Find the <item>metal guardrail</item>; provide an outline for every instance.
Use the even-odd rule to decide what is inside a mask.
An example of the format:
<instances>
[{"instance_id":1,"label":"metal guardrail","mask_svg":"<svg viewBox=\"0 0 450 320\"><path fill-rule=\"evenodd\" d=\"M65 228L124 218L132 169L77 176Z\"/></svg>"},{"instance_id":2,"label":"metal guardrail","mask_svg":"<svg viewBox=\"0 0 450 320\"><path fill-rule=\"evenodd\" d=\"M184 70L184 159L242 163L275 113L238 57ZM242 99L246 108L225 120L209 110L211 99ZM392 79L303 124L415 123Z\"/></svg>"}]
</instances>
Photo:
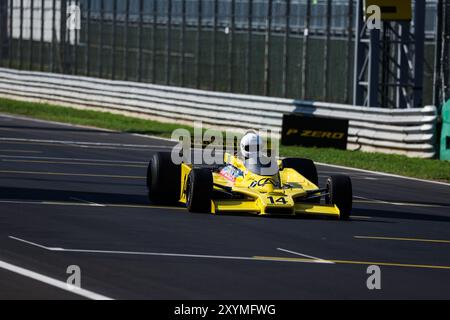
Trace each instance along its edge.
<instances>
[{"instance_id":1,"label":"metal guardrail","mask_svg":"<svg viewBox=\"0 0 450 320\"><path fill-rule=\"evenodd\" d=\"M169 122L187 123L192 125L192 121L202 121L209 126L239 130L251 128L260 129L271 129L279 134L282 126L282 118L284 114L297 113L312 117L316 116L349 119L350 123L348 149L403 154L416 157L431 158L435 156L435 134L437 111L435 107L429 106L419 109L396 110L358 107L347 105L328 103L214 92L166 86L47 73L24 71L0 68L0 96L86 108L98 108L116 113L123 113Z\"/></svg>"}]
</instances>

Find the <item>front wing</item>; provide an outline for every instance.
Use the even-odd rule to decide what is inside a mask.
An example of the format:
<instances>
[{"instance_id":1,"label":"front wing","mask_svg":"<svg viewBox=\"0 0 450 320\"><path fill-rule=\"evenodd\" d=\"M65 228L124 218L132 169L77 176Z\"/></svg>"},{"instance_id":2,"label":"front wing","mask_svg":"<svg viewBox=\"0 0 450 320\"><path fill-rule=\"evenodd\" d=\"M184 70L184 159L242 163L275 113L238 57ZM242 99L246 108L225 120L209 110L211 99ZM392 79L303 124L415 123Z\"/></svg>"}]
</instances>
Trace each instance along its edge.
<instances>
[{"instance_id":1,"label":"front wing","mask_svg":"<svg viewBox=\"0 0 450 320\"><path fill-rule=\"evenodd\" d=\"M248 200L212 200L212 213L216 214L237 213L250 213L260 215L276 215L293 216L297 215L312 216L326 216L338 218L340 217L340 212L337 206L333 205L328 205L308 203L297 203L285 205L266 205L259 199L255 200L252 199Z\"/></svg>"}]
</instances>

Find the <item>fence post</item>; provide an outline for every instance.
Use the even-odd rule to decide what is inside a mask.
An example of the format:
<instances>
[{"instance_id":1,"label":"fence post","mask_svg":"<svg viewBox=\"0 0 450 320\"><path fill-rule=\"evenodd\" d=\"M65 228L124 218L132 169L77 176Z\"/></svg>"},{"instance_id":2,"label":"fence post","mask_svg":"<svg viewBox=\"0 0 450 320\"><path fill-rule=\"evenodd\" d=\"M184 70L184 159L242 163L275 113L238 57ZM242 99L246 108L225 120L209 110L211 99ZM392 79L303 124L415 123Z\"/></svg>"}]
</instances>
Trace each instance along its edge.
<instances>
[{"instance_id":1,"label":"fence post","mask_svg":"<svg viewBox=\"0 0 450 320\"><path fill-rule=\"evenodd\" d=\"M71 42L73 30L67 25L67 21L69 18L68 11L67 11L72 3L73 0L67 0L66 4L66 8L65 12L61 11L61 14L64 15L64 20L66 20L66 32L64 40L65 42L65 56L64 73L71 73L73 69L73 47Z\"/></svg>"},{"instance_id":2,"label":"fence post","mask_svg":"<svg viewBox=\"0 0 450 320\"><path fill-rule=\"evenodd\" d=\"M59 52L60 72L63 73L67 73L68 62L66 59L66 54L68 49L67 44L67 24L66 26L67 18L67 0L61 0L60 17L60 39Z\"/></svg>"},{"instance_id":3,"label":"fence post","mask_svg":"<svg viewBox=\"0 0 450 320\"><path fill-rule=\"evenodd\" d=\"M85 60L85 72L86 76L90 76L90 25L91 5L91 0L87 0L86 6L87 6L86 18L85 35L86 39Z\"/></svg>"},{"instance_id":4,"label":"fence post","mask_svg":"<svg viewBox=\"0 0 450 320\"><path fill-rule=\"evenodd\" d=\"M130 4L130 0L126 0L125 4L125 8L124 35L124 44L123 51L124 49L123 58L123 76L124 80L128 80L128 51L129 41L128 37L129 25L129 20Z\"/></svg>"},{"instance_id":5,"label":"fence post","mask_svg":"<svg viewBox=\"0 0 450 320\"><path fill-rule=\"evenodd\" d=\"M9 5L10 8L9 13L9 26L10 24L9 33L8 53L8 64L9 68L12 68L13 62L13 16L14 7L13 6L13 0L10 0Z\"/></svg>"},{"instance_id":6,"label":"fence post","mask_svg":"<svg viewBox=\"0 0 450 320\"><path fill-rule=\"evenodd\" d=\"M74 74L78 74L78 65L79 47L79 43L81 32L81 30L82 29L78 30L75 30L75 36L74 38L75 42L74 61ZM81 23L82 16L80 0L75 0L75 3L78 8L79 8L79 12L80 16L78 18L80 19L79 23L81 28Z\"/></svg>"},{"instance_id":7,"label":"fence post","mask_svg":"<svg viewBox=\"0 0 450 320\"><path fill-rule=\"evenodd\" d=\"M434 87L433 98L433 105L438 106L438 109L441 102L441 88L440 73L442 65L441 66L442 43L443 25L444 21L443 10L443 0L438 0L437 5L437 17L435 33L435 39L434 70L433 89Z\"/></svg>"},{"instance_id":8,"label":"fence post","mask_svg":"<svg viewBox=\"0 0 450 320\"><path fill-rule=\"evenodd\" d=\"M211 74L212 90L215 91L216 89L216 74L217 52L217 43L218 21L218 4L219 0L214 0L213 7L213 23L212 44L211 65L210 70L211 68Z\"/></svg>"},{"instance_id":9,"label":"fence post","mask_svg":"<svg viewBox=\"0 0 450 320\"><path fill-rule=\"evenodd\" d=\"M28 65L28 69L31 70L33 69L33 50L34 26L34 0L30 0L30 23L29 30L30 34L29 39L29 46L28 59L29 57Z\"/></svg>"},{"instance_id":10,"label":"fence post","mask_svg":"<svg viewBox=\"0 0 450 320\"><path fill-rule=\"evenodd\" d=\"M270 93L270 66L271 44L271 38L272 16L272 8L273 0L267 0L267 11L266 24L265 41L264 64L264 95L269 97Z\"/></svg>"},{"instance_id":11,"label":"fence post","mask_svg":"<svg viewBox=\"0 0 450 320\"><path fill-rule=\"evenodd\" d=\"M181 0L182 6L181 10L182 20L181 25L180 42L181 50L180 48L181 53L180 60L180 85L183 87L185 84L185 43L186 21L186 0Z\"/></svg>"},{"instance_id":12,"label":"fence post","mask_svg":"<svg viewBox=\"0 0 450 320\"><path fill-rule=\"evenodd\" d=\"M309 32L311 20L311 0L307 0L306 16L305 23L303 40L302 61L302 95L302 99L306 99L307 95L308 86L307 85L307 70L308 54L309 36Z\"/></svg>"},{"instance_id":13,"label":"fence post","mask_svg":"<svg viewBox=\"0 0 450 320\"><path fill-rule=\"evenodd\" d=\"M153 0L153 14L152 35L152 77L151 81L152 83L156 83L156 58L157 52L156 43L157 23L158 14L158 10L157 6L158 0Z\"/></svg>"},{"instance_id":14,"label":"fence post","mask_svg":"<svg viewBox=\"0 0 450 320\"><path fill-rule=\"evenodd\" d=\"M104 1L106 0L100 0L100 18L98 30L98 41L99 39L98 50L97 54L98 76L101 78L103 75L103 58L102 60L103 54L103 31L104 15L104 11L105 7L104 6Z\"/></svg>"},{"instance_id":15,"label":"fence post","mask_svg":"<svg viewBox=\"0 0 450 320\"><path fill-rule=\"evenodd\" d=\"M289 52L290 30L290 17L291 11L290 13L291 0L284 0L286 1L285 16L285 29L283 49L283 63L282 86L282 95L283 97L287 97L287 90L288 78L289 56L288 58Z\"/></svg>"},{"instance_id":16,"label":"fence post","mask_svg":"<svg viewBox=\"0 0 450 320\"><path fill-rule=\"evenodd\" d=\"M253 14L253 0L248 0L248 21L247 29L248 27L247 34L247 50L246 54L247 58L246 78L246 87L245 92L250 95L251 87L251 83L252 79L251 74L251 67L252 61L251 57L252 53L251 49L252 47L252 28L253 20L252 22Z\"/></svg>"},{"instance_id":17,"label":"fence post","mask_svg":"<svg viewBox=\"0 0 450 320\"><path fill-rule=\"evenodd\" d=\"M365 28L362 17L363 15L363 4L362 0L356 0L356 14L355 37L354 59L353 66L354 64L353 77L353 105L365 105L365 100L363 87L360 84L360 79L362 76L359 72L359 70L363 70L364 64L364 50L361 49L358 40L363 37L363 30L365 33Z\"/></svg>"},{"instance_id":18,"label":"fence post","mask_svg":"<svg viewBox=\"0 0 450 320\"><path fill-rule=\"evenodd\" d=\"M137 77L137 81L140 82L142 81L142 68L143 62L142 64L143 53L142 55L143 47L143 13L144 7L143 0L139 0L138 29L138 42L137 63L137 68L136 73Z\"/></svg>"},{"instance_id":19,"label":"fence post","mask_svg":"<svg viewBox=\"0 0 450 320\"><path fill-rule=\"evenodd\" d=\"M111 74L111 78L113 81L116 77L116 41L117 13L117 0L113 0L112 17L112 22L111 43L111 69L112 67Z\"/></svg>"},{"instance_id":20,"label":"fence post","mask_svg":"<svg viewBox=\"0 0 450 320\"><path fill-rule=\"evenodd\" d=\"M442 37L443 39L442 62L443 65L442 68L443 97L443 102L450 98L450 40L450 4L447 0L443 9L444 28Z\"/></svg>"},{"instance_id":21,"label":"fence post","mask_svg":"<svg viewBox=\"0 0 450 320\"><path fill-rule=\"evenodd\" d=\"M414 65L414 69L416 77L414 79L414 89L413 93L414 97L414 102L413 107L418 108L422 107L423 103L423 83L424 67L424 63L425 21L425 16L426 6L425 1L416 1L414 5L415 6L414 15L415 41L414 47L415 53Z\"/></svg>"},{"instance_id":22,"label":"fence post","mask_svg":"<svg viewBox=\"0 0 450 320\"><path fill-rule=\"evenodd\" d=\"M234 51L235 25L236 5L235 0L231 0L230 17L230 31L229 36L228 57L228 90L229 92L233 92L234 88L233 83L233 78L234 56Z\"/></svg>"},{"instance_id":23,"label":"fence post","mask_svg":"<svg viewBox=\"0 0 450 320\"><path fill-rule=\"evenodd\" d=\"M202 0L198 0L198 18L197 25L196 46L196 50L195 67L196 69L195 74L195 78L196 88L199 89L200 87L200 67L201 69L200 63L201 43L201 37L202 25L201 27L202 19Z\"/></svg>"},{"instance_id":24,"label":"fence post","mask_svg":"<svg viewBox=\"0 0 450 320\"><path fill-rule=\"evenodd\" d=\"M7 8L7 0L0 0L0 65L3 66L3 61L5 53L5 43L7 38L6 34L7 26L7 20L6 16Z\"/></svg>"},{"instance_id":25,"label":"fence post","mask_svg":"<svg viewBox=\"0 0 450 320\"><path fill-rule=\"evenodd\" d=\"M166 85L170 85L171 65L171 47L172 25L172 0L167 0L167 15L166 36L166 66L165 83Z\"/></svg>"},{"instance_id":26,"label":"fence post","mask_svg":"<svg viewBox=\"0 0 450 320\"><path fill-rule=\"evenodd\" d=\"M20 19L19 26L20 30L19 31L19 69L22 69L23 67L23 43L23 29L24 11L24 7L23 9L24 4L24 0L20 0Z\"/></svg>"},{"instance_id":27,"label":"fence post","mask_svg":"<svg viewBox=\"0 0 450 320\"><path fill-rule=\"evenodd\" d=\"M51 72L55 72L55 60L56 40L56 0L52 0L52 6L51 10L52 14L52 18L51 37L51 41L50 60L50 68Z\"/></svg>"},{"instance_id":28,"label":"fence post","mask_svg":"<svg viewBox=\"0 0 450 320\"><path fill-rule=\"evenodd\" d=\"M39 53L39 69L41 72L44 71L44 42L45 22L45 5L46 1L45 0L41 0L41 13L40 20L41 18L40 33Z\"/></svg>"},{"instance_id":29,"label":"fence post","mask_svg":"<svg viewBox=\"0 0 450 320\"><path fill-rule=\"evenodd\" d=\"M324 72L323 81L323 97L324 101L328 101L329 92L328 88L329 72L329 67L330 43L331 25L332 11L331 0L327 0L326 7L326 31L325 29L326 34L324 50L324 63L323 74Z\"/></svg>"},{"instance_id":30,"label":"fence post","mask_svg":"<svg viewBox=\"0 0 450 320\"><path fill-rule=\"evenodd\" d=\"M344 94L344 100L346 104L350 104L350 90L352 82L352 74L351 70L352 64L351 54L353 37L353 15L354 17L353 8L353 0L348 0L348 10L347 31L347 46L345 67L347 74L345 89Z\"/></svg>"}]
</instances>

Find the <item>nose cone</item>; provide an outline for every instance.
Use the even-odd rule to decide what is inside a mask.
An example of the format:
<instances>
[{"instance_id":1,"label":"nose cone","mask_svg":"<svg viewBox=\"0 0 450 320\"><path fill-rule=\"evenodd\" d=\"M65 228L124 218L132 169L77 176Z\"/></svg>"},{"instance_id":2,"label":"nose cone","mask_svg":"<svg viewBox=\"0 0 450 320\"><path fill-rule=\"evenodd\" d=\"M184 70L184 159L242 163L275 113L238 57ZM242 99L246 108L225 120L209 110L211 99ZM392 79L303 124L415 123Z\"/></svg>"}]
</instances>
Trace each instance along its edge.
<instances>
[{"instance_id":1,"label":"nose cone","mask_svg":"<svg viewBox=\"0 0 450 320\"><path fill-rule=\"evenodd\" d=\"M273 183L269 182L267 182L264 187L261 188L260 192L268 193L272 193L274 191L275 187Z\"/></svg>"}]
</instances>

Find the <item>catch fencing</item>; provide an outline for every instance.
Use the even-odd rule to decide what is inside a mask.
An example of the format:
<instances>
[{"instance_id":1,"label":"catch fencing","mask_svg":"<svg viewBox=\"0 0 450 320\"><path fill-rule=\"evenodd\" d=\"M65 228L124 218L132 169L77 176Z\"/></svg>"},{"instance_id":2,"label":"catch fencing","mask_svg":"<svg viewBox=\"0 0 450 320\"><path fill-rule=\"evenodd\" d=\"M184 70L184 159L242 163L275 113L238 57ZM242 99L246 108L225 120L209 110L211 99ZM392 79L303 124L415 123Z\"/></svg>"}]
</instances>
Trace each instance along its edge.
<instances>
[{"instance_id":1,"label":"catch fencing","mask_svg":"<svg viewBox=\"0 0 450 320\"><path fill-rule=\"evenodd\" d=\"M354 31L357 0L0 0L0 66L25 70L50 72L175 86L225 92L351 104L353 95ZM436 0L426 0L426 24L424 102L431 105L433 96L434 38L436 33ZM61 19L61 12L68 12L69 19Z\"/></svg>"}]
</instances>

